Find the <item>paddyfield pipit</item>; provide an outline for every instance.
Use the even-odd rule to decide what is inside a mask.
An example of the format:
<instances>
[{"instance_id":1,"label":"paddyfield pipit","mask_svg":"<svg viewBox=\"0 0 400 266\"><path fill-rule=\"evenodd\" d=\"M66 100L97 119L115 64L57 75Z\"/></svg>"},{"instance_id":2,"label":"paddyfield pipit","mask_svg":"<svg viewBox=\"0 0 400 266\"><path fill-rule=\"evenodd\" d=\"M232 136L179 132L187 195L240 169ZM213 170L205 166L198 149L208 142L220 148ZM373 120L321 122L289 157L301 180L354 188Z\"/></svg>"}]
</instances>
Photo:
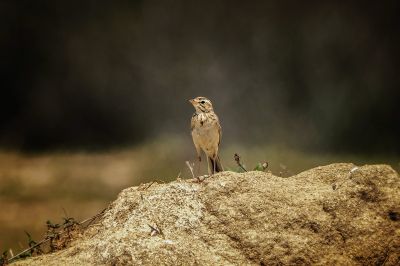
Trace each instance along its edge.
<instances>
[{"instance_id":1,"label":"paddyfield pipit","mask_svg":"<svg viewBox=\"0 0 400 266\"><path fill-rule=\"evenodd\" d=\"M193 140L196 150L198 159L200 165L201 159L201 150L204 152L207 158L208 166L208 171L210 175L219 172L223 171L218 154L219 145L221 140L222 132L218 117L214 112L212 104L210 100L204 97L197 97L188 101L195 107L195 112L191 119L191 132Z\"/></svg>"}]
</instances>

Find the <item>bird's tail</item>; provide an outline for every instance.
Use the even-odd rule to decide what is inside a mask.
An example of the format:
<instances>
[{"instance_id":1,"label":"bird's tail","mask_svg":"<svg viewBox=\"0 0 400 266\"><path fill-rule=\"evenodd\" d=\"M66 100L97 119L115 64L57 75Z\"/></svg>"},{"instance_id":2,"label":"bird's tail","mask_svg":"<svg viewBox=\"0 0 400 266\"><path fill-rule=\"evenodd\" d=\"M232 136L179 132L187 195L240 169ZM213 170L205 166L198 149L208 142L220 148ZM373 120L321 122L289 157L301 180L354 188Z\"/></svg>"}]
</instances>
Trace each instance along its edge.
<instances>
[{"instance_id":1,"label":"bird's tail","mask_svg":"<svg viewBox=\"0 0 400 266\"><path fill-rule=\"evenodd\" d=\"M224 171L223 168L222 164L221 164L219 156L216 156L215 160L209 157L209 165L208 163L209 169L209 173L212 174ZM215 173L214 171L215 169Z\"/></svg>"}]
</instances>

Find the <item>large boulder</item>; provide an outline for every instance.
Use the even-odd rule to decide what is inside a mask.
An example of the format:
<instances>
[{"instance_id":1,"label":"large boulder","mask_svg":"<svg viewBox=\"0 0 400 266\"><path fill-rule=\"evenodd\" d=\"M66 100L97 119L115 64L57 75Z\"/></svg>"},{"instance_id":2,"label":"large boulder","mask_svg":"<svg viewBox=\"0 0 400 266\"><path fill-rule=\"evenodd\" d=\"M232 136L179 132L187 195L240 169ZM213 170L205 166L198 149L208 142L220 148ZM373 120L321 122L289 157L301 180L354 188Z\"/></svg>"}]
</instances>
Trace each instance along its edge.
<instances>
[{"instance_id":1,"label":"large boulder","mask_svg":"<svg viewBox=\"0 0 400 266\"><path fill-rule=\"evenodd\" d=\"M400 177L389 165L367 165L360 167L343 163L314 168L291 177L284 178L257 171L244 173L222 172L199 184L182 179L166 184L153 183L125 189L109 207L100 221L90 227L66 249L50 254L40 256L17 262L17 264L42 265L98 265L102 264L115 265L131 264L136 265L304 265L312 264L327 265L400 265Z\"/></svg>"}]
</instances>

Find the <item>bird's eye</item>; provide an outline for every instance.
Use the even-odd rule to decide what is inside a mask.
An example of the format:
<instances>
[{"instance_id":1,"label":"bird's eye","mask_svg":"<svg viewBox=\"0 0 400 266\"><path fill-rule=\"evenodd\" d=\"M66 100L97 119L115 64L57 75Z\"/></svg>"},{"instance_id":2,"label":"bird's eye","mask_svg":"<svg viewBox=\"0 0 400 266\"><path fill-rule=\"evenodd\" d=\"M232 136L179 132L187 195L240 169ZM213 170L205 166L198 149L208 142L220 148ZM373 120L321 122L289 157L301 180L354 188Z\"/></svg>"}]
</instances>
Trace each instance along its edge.
<instances>
[{"instance_id":1,"label":"bird's eye","mask_svg":"<svg viewBox=\"0 0 400 266\"><path fill-rule=\"evenodd\" d=\"M201 104L204 104L205 103L204 99L202 102L201 100Z\"/></svg>"}]
</instances>

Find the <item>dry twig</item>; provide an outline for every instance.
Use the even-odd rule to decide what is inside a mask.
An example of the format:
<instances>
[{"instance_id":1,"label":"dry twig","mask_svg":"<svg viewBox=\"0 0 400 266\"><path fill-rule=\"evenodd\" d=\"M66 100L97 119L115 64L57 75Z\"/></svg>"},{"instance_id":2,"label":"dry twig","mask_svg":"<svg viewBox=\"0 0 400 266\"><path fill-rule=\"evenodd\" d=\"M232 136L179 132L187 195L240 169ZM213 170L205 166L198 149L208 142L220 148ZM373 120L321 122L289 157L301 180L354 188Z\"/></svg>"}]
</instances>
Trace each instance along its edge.
<instances>
[{"instance_id":1,"label":"dry twig","mask_svg":"<svg viewBox=\"0 0 400 266\"><path fill-rule=\"evenodd\" d=\"M239 167L244 171L247 172L247 171L241 163L240 161L240 157L236 152L234 155L234 159Z\"/></svg>"},{"instance_id":2,"label":"dry twig","mask_svg":"<svg viewBox=\"0 0 400 266\"><path fill-rule=\"evenodd\" d=\"M61 235L67 234L70 239L71 226L82 226L86 223L89 223L85 226L87 227L97 218L101 216L105 212L106 208L99 213L91 217L80 222L76 222L73 218L64 218L64 224L62 225L57 224L53 224L49 221L46 222L48 229L48 231L45 238L38 242L34 244L30 242L32 245L28 248L11 257L11 258L7 260L7 263L13 262L13 261L22 257L26 254L35 250L39 250L41 251L40 247L44 244L50 242L50 246L51 252L58 247L55 246L51 247L55 243L51 243L56 239L59 239ZM56 231L58 228L60 231Z\"/></svg>"}]
</instances>

